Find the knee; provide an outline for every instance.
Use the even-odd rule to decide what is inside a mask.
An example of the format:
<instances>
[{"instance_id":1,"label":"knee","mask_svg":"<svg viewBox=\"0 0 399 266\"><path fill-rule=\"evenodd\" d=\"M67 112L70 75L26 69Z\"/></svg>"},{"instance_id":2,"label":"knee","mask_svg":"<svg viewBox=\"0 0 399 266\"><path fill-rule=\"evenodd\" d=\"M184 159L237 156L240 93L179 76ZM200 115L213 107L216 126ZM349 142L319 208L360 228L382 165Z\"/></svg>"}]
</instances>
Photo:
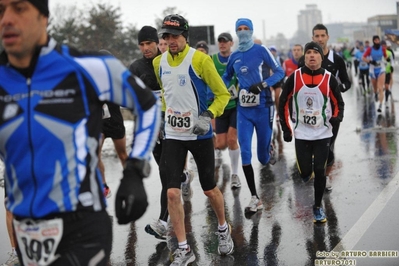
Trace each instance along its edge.
<instances>
[{"instance_id":1,"label":"knee","mask_svg":"<svg viewBox=\"0 0 399 266\"><path fill-rule=\"evenodd\" d=\"M174 188L170 188L167 190L167 194L168 202L175 203L181 200L180 197L180 189Z\"/></svg>"},{"instance_id":2,"label":"knee","mask_svg":"<svg viewBox=\"0 0 399 266\"><path fill-rule=\"evenodd\" d=\"M216 187L214 188L213 189L204 191L204 193L208 198L212 198L217 197L220 192L220 190Z\"/></svg>"}]
</instances>

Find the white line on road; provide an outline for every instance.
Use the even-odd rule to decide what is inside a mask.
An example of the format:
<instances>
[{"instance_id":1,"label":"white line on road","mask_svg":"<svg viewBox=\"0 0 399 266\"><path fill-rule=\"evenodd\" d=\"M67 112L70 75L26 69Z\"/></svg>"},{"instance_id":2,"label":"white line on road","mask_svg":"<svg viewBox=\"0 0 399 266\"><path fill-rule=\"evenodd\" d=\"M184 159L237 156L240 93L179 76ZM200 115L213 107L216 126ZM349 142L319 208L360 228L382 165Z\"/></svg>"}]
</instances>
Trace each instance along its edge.
<instances>
[{"instance_id":1,"label":"white line on road","mask_svg":"<svg viewBox=\"0 0 399 266\"><path fill-rule=\"evenodd\" d=\"M339 252L345 250L352 250L357 243L380 213L398 189L399 187L399 173L397 173L395 177L389 182L383 190L360 218L337 245L333 250L335 252Z\"/></svg>"}]
</instances>

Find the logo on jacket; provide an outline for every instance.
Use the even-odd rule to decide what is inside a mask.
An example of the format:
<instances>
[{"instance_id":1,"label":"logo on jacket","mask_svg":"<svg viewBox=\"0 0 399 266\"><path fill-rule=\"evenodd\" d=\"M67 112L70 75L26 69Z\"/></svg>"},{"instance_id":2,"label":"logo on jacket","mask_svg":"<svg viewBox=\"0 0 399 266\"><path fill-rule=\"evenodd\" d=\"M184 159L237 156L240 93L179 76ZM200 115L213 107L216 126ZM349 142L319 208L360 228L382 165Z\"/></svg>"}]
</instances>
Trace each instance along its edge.
<instances>
[{"instance_id":1,"label":"logo on jacket","mask_svg":"<svg viewBox=\"0 0 399 266\"><path fill-rule=\"evenodd\" d=\"M186 79L186 75L178 75L178 82L180 86L184 86L185 85L187 81Z\"/></svg>"},{"instance_id":2,"label":"logo on jacket","mask_svg":"<svg viewBox=\"0 0 399 266\"><path fill-rule=\"evenodd\" d=\"M12 104L6 104L3 114L3 120L7 120L12 118L16 116L19 108L17 104L10 103Z\"/></svg>"},{"instance_id":3,"label":"logo on jacket","mask_svg":"<svg viewBox=\"0 0 399 266\"><path fill-rule=\"evenodd\" d=\"M246 66L242 66L240 69L241 74L244 75L248 74L248 67Z\"/></svg>"}]
</instances>

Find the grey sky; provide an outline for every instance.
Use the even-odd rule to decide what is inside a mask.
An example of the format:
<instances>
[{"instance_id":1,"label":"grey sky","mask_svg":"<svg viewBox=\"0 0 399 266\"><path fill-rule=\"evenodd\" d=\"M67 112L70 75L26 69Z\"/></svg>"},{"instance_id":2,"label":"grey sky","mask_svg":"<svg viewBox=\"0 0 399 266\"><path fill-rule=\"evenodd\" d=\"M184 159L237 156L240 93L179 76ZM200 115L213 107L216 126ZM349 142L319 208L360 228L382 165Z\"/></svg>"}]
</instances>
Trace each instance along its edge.
<instances>
[{"instance_id":1,"label":"grey sky","mask_svg":"<svg viewBox=\"0 0 399 266\"><path fill-rule=\"evenodd\" d=\"M83 9L88 8L97 3L110 3L121 8L124 22L138 26L149 25L154 26L154 22L156 18L161 16L163 10L167 7L176 7L184 15L191 25L195 26L202 25L215 25L215 34L225 31L234 33L235 20L240 17L246 17L252 19L254 26L254 35L259 38L263 38L264 31L267 38L281 32L288 38L292 37L297 29L297 16L300 10L305 8L306 4L317 4L318 8L322 11L323 23L344 22L367 22L367 18L372 16L386 14L396 14L396 0L325 0L321 1L285 0L274 1L266 0L250 0L246 1L228 0L174 1L155 0L149 1L115 0L110 1L98 0L81 1L71 0L49 0L50 4L50 10L53 10L57 4L64 6L75 6L79 9ZM266 25L263 31L263 24Z\"/></svg>"}]
</instances>

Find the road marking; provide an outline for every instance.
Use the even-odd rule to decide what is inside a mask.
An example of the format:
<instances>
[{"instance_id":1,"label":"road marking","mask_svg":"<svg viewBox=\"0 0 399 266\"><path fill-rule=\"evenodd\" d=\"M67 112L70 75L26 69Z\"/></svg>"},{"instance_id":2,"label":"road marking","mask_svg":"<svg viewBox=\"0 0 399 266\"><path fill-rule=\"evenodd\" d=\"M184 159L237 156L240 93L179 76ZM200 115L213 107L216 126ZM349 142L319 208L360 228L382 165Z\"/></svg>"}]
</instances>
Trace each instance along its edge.
<instances>
[{"instance_id":1,"label":"road marking","mask_svg":"<svg viewBox=\"0 0 399 266\"><path fill-rule=\"evenodd\" d=\"M398 189L399 187L399 171L394 178L389 182L383 190L360 218L355 224L334 248L333 251L338 252L345 250L352 250L357 243L377 217Z\"/></svg>"}]
</instances>

